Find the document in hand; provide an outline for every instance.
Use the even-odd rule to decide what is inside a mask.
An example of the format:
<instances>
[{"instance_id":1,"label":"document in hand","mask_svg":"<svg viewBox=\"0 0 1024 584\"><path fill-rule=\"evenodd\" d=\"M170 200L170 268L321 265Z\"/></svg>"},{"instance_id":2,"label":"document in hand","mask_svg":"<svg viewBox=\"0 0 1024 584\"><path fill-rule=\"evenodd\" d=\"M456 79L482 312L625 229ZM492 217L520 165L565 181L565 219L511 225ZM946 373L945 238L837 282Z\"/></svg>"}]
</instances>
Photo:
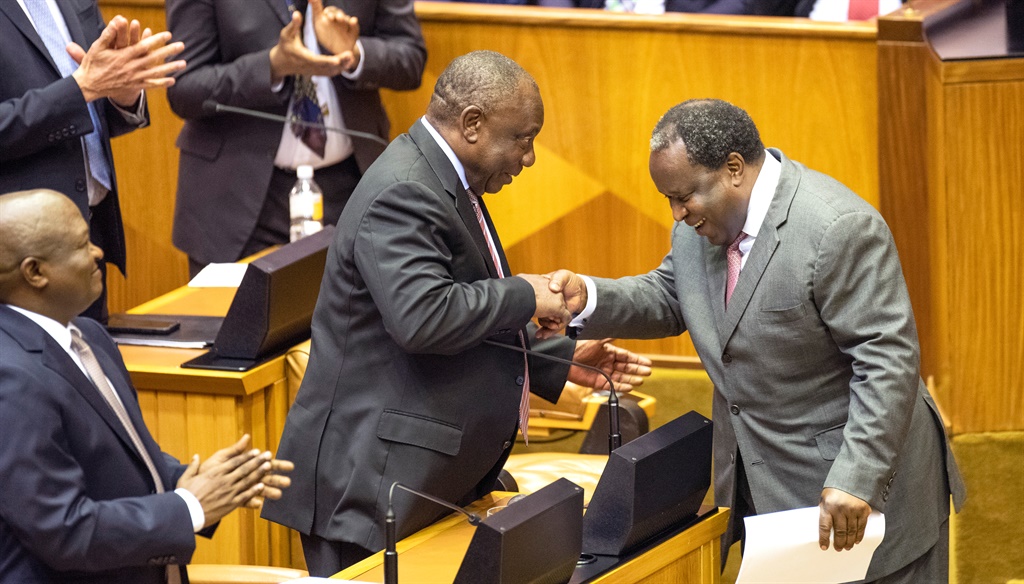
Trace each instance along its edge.
<instances>
[{"instance_id":1,"label":"document in hand","mask_svg":"<svg viewBox=\"0 0 1024 584\"><path fill-rule=\"evenodd\" d=\"M885 515L873 511L868 518L864 539L850 550L838 552L831 547L826 551L821 550L818 543L819 507L809 507L745 518L745 540L743 558L736 584L806 583L835 584L863 579L876 549L884 537L885 527Z\"/></svg>"}]
</instances>

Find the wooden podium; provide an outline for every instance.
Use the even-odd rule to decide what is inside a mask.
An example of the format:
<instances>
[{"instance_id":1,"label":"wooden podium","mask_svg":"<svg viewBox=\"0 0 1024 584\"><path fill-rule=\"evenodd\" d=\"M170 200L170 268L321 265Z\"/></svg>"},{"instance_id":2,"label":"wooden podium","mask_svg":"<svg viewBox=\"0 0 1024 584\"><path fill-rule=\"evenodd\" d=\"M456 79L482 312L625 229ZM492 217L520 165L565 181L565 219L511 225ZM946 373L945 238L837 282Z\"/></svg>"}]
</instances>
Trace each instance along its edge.
<instances>
[{"instance_id":1,"label":"wooden podium","mask_svg":"<svg viewBox=\"0 0 1024 584\"><path fill-rule=\"evenodd\" d=\"M728 522L729 510L721 508L702 508L700 520L689 527L665 537L655 545L627 557L611 568L578 582L614 584L672 583L677 584L717 584L720 580L720 538ZM397 546L400 580L420 584L452 584L475 530L462 515L454 514L398 542ZM336 574L332 579L366 582L384 582L382 551ZM504 504L514 493L493 492L476 502L467 510L484 516L487 509Z\"/></svg>"},{"instance_id":2,"label":"wooden podium","mask_svg":"<svg viewBox=\"0 0 1024 584\"><path fill-rule=\"evenodd\" d=\"M284 356L278 356L246 372L233 372L180 368L181 364L201 354L204 350L121 345L120 350L139 396L139 401L147 426L164 451L184 461L196 453L205 458L217 450L233 443L244 433L250 433L254 447L276 451L292 396L286 382ZM260 519L256 510L240 509L223 518L213 539L198 538L192 563L269 565L304 568L300 545L287 529ZM194 288L182 287L130 310L134 314L168 314L218 316L225 315L235 294L235 288Z\"/></svg>"}]
</instances>

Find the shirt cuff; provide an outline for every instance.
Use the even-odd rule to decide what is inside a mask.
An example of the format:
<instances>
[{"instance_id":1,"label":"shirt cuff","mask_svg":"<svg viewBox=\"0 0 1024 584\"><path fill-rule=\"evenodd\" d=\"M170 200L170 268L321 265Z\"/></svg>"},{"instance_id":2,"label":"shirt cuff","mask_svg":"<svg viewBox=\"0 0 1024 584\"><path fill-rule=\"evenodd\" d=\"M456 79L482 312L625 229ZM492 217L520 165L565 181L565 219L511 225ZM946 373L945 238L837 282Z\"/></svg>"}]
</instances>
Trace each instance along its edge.
<instances>
[{"instance_id":1,"label":"shirt cuff","mask_svg":"<svg viewBox=\"0 0 1024 584\"><path fill-rule=\"evenodd\" d=\"M138 125L143 125L146 121L145 113L146 101L146 95L145 91L141 91L138 103L134 110L123 107L112 100L108 100L111 105L116 109L129 124Z\"/></svg>"},{"instance_id":2,"label":"shirt cuff","mask_svg":"<svg viewBox=\"0 0 1024 584\"><path fill-rule=\"evenodd\" d=\"M584 281L587 289L587 303L583 310L573 318L569 325L580 331L585 325L587 320L596 308L596 287L594 281L590 277L583 275L578 276Z\"/></svg>"},{"instance_id":3,"label":"shirt cuff","mask_svg":"<svg viewBox=\"0 0 1024 584\"><path fill-rule=\"evenodd\" d=\"M205 514L197 498L189 490L182 488L177 488L174 492L182 498L188 507L193 527L193 531L197 533L203 529L205 522Z\"/></svg>"},{"instance_id":4,"label":"shirt cuff","mask_svg":"<svg viewBox=\"0 0 1024 584\"><path fill-rule=\"evenodd\" d=\"M363 46L360 39L356 39L355 43L358 49L360 55L360 59L355 70L351 72L342 71L342 76L351 80L357 80L361 75L366 58Z\"/></svg>"}]
</instances>

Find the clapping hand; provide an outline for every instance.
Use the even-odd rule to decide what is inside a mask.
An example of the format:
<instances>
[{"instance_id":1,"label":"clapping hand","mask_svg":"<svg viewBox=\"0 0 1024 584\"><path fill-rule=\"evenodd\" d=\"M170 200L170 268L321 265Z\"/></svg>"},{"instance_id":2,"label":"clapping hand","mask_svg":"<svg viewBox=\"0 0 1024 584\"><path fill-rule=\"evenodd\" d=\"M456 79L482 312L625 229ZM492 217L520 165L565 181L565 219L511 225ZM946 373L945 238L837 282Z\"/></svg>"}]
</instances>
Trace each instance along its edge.
<instances>
[{"instance_id":1,"label":"clapping hand","mask_svg":"<svg viewBox=\"0 0 1024 584\"><path fill-rule=\"evenodd\" d=\"M358 19L348 15L342 10L334 6L324 7L322 0L310 0L314 30L319 44L334 55L340 57L340 62L345 71L353 71L358 65L361 57L356 41L360 35L360 29Z\"/></svg>"}]
</instances>

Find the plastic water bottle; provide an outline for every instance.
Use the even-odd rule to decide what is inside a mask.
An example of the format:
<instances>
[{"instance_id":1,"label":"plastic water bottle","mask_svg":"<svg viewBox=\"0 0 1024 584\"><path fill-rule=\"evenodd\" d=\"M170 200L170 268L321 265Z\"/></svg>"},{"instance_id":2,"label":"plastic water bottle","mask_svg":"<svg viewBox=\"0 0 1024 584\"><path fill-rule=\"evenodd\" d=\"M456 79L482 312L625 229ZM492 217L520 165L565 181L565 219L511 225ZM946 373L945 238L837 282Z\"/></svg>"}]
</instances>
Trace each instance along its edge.
<instances>
[{"instance_id":1,"label":"plastic water bottle","mask_svg":"<svg viewBox=\"0 0 1024 584\"><path fill-rule=\"evenodd\" d=\"M300 165L296 171L298 179L289 196L290 222L290 241L294 241L322 230L323 204L323 193L313 179L313 168L308 165Z\"/></svg>"}]
</instances>

